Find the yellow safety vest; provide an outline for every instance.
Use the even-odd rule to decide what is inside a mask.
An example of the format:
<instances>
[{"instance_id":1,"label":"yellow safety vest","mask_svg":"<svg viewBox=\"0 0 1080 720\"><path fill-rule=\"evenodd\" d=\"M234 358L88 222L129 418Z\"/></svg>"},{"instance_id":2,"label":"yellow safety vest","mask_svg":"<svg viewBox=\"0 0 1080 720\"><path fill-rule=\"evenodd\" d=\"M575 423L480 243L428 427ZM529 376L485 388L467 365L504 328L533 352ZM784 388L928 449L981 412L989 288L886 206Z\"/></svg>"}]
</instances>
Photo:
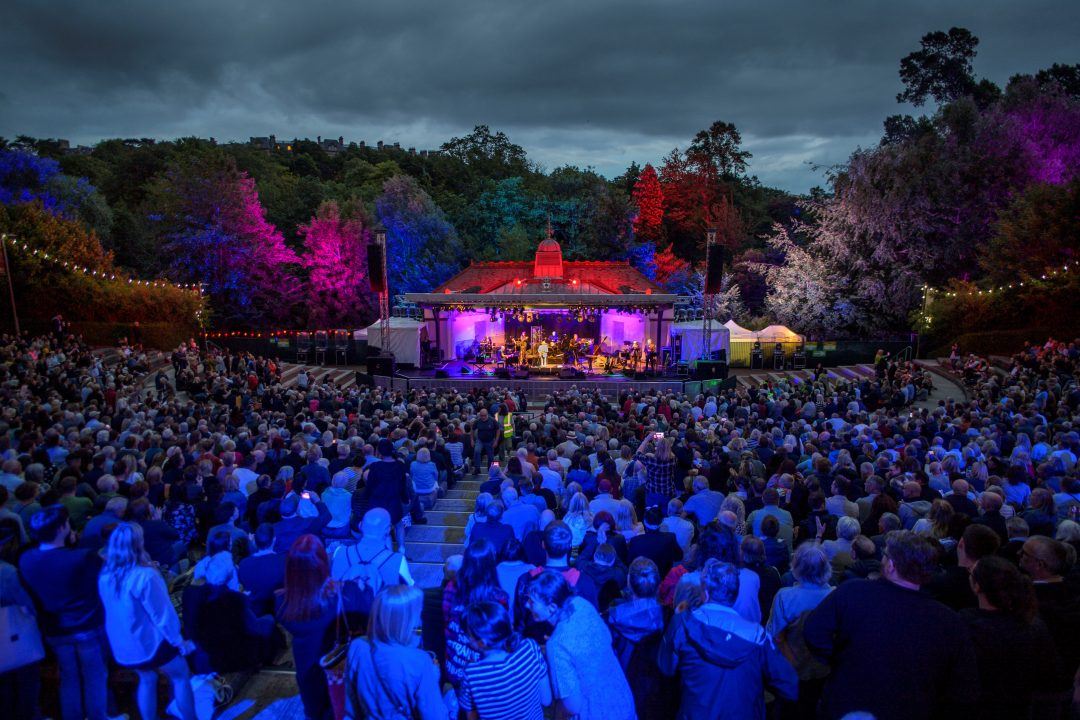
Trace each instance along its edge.
<instances>
[{"instance_id":1,"label":"yellow safety vest","mask_svg":"<svg viewBox=\"0 0 1080 720\"><path fill-rule=\"evenodd\" d=\"M514 428L512 415L509 413L503 416L502 422L503 428L503 437L510 440L514 435Z\"/></svg>"}]
</instances>

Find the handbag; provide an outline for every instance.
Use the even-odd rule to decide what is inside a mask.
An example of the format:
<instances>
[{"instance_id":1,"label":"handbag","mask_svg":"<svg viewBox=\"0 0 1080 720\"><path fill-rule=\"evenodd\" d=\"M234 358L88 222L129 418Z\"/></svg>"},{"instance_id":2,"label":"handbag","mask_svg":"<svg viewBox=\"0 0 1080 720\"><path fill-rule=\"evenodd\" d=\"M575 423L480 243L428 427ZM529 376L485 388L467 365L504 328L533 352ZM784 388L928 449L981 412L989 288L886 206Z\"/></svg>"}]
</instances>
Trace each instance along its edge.
<instances>
[{"instance_id":1,"label":"handbag","mask_svg":"<svg viewBox=\"0 0 1080 720\"><path fill-rule=\"evenodd\" d=\"M0 674L40 661L45 657L44 645L34 615L19 605L0 606ZM0 583L0 596L3 596L3 587Z\"/></svg>"},{"instance_id":2,"label":"handbag","mask_svg":"<svg viewBox=\"0 0 1080 720\"><path fill-rule=\"evenodd\" d=\"M352 638L352 634L344 608L343 597L343 588L338 588L337 597L337 617L335 623L335 639L334 644L330 650L320 658L319 665L327 673L328 677L332 677L336 680L343 677L349 648Z\"/></svg>"}]
</instances>

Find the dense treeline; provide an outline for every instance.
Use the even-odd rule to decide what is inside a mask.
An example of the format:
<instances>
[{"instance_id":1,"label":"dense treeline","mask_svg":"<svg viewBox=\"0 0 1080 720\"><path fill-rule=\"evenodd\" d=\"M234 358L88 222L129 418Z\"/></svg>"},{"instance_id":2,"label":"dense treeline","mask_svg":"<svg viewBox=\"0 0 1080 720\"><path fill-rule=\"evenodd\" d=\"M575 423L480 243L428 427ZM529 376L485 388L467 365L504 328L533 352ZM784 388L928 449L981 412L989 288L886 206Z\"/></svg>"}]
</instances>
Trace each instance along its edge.
<instances>
[{"instance_id":1,"label":"dense treeline","mask_svg":"<svg viewBox=\"0 0 1080 720\"><path fill-rule=\"evenodd\" d=\"M204 284L208 306L205 317L218 327L352 327L372 320L376 303L367 290L366 246L377 232L387 232L391 292L429 290L471 260L517 260L529 258L550 224L569 259L626 259L672 290L699 298L706 227L715 227L729 270L716 312L750 324L778 321L811 335L837 337L920 329L968 333L983 329L987 318L1025 318L1047 267L1076 261L1078 244L1077 196L1080 173L1080 66L1057 65L1032 75L1015 76L1003 89L973 74L977 39L964 29L926 34L919 49L901 60L899 101L930 109L928 115L888 117L880 145L858 149L829 175L829 187L800 198L762 185L747 172L750 159L733 124L717 121L652 166L634 164L612 179L575 167L541 168L504 134L479 125L470 135L450 139L436 152L310 141L220 144L211 139L102 141L88 153L71 153L57 141L22 137L0 143L0 229L8 231L37 212L63 221L64 234L43 225L39 242L75 263L102 257L110 272ZM994 294L995 307L972 311L980 287L1003 287L1027 279L1027 292ZM967 311L948 304L956 291L964 293Z\"/></svg>"}]
</instances>

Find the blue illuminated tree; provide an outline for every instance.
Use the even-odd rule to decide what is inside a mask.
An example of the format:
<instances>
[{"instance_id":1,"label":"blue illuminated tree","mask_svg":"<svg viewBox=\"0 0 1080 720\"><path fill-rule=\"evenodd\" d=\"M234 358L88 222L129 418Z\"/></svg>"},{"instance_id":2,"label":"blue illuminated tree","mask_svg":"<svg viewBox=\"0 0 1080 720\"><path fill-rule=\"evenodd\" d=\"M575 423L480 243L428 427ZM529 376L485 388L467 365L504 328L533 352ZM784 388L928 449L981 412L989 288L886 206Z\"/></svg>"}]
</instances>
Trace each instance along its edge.
<instances>
[{"instance_id":1,"label":"blue illuminated tree","mask_svg":"<svg viewBox=\"0 0 1080 720\"><path fill-rule=\"evenodd\" d=\"M429 291L451 276L461 265L464 259L460 239L443 211L421 187L410 176L400 175L389 179L384 185L383 192L376 201L376 213L387 234L387 270L391 293L416 292Z\"/></svg>"}]
</instances>

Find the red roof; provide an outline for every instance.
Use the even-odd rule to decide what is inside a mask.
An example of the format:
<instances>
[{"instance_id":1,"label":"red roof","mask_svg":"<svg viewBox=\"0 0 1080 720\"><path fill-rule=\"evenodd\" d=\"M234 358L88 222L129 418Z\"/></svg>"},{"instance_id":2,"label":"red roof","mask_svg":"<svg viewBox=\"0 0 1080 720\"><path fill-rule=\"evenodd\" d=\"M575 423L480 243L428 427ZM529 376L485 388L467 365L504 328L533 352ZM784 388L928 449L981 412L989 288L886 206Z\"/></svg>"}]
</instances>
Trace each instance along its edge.
<instances>
[{"instance_id":1,"label":"red roof","mask_svg":"<svg viewBox=\"0 0 1080 720\"><path fill-rule=\"evenodd\" d=\"M563 261L562 266L562 279L546 281L550 288L544 288L544 282L534 275L535 263L526 261L504 262L475 262L431 292L439 293L520 294L546 292L622 295L630 294L665 293L663 289L625 261Z\"/></svg>"},{"instance_id":2,"label":"red roof","mask_svg":"<svg viewBox=\"0 0 1080 720\"><path fill-rule=\"evenodd\" d=\"M664 290L630 265L628 261L563 261L560 245L552 238L549 230L549 237L540 243L533 261L475 262L431 292L443 294L465 293L470 294L529 294L548 293L601 295L664 294Z\"/></svg>"}]
</instances>

